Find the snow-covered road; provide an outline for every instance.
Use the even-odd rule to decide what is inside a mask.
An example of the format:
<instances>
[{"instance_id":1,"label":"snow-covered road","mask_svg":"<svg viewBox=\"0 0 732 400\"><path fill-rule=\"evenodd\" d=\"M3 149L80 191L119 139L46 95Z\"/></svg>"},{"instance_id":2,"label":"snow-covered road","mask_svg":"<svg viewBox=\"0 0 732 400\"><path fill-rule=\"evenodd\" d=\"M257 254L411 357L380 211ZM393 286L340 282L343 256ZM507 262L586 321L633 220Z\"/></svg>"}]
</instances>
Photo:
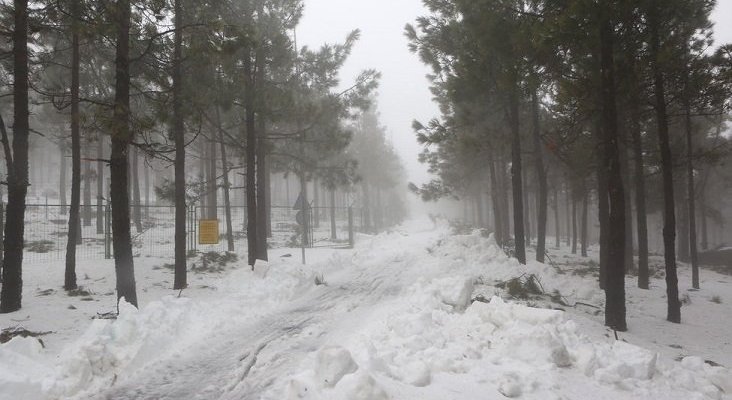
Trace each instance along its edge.
<instances>
[{"instance_id":1,"label":"snow-covered road","mask_svg":"<svg viewBox=\"0 0 732 400\"><path fill-rule=\"evenodd\" d=\"M324 251L311 253L312 263L302 267L294 257L278 257L269 264L259 265L254 272L241 268L215 283L212 295L203 298L167 297L136 309L123 303L117 321L95 320L82 337L53 358L32 339L15 339L0 348L0 356L17 363L15 370L0 369L0 398L189 399L498 399L508 397L536 399L628 399L639 398L690 399L721 399L732 394L732 376L727 368L710 366L698 357L686 357L681 362L613 338L596 322L560 311L502 301L495 283L527 273L540 275L548 293L557 288L570 297L568 289L582 287L582 277L557 274L552 268L535 263L525 267L506 257L491 239L478 234L453 235L447 226L422 219L376 237L362 237L353 251ZM573 300L596 302L601 298L597 290L572 290ZM480 294L490 302L470 301Z\"/></svg>"}]
</instances>

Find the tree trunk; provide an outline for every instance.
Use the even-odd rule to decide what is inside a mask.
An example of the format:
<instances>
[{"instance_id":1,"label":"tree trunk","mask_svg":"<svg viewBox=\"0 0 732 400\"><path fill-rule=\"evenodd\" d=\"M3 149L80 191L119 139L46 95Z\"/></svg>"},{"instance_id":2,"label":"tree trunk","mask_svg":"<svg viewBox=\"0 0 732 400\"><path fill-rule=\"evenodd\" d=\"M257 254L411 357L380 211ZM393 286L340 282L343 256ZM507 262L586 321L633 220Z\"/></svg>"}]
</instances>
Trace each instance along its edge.
<instances>
[{"instance_id":1,"label":"tree trunk","mask_svg":"<svg viewBox=\"0 0 732 400\"><path fill-rule=\"evenodd\" d=\"M558 189L555 185L553 192L553 208L554 214L555 236L555 248L560 249L560 242L561 230L560 226L559 205L558 203L559 201Z\"/></svg>"},{"instance_id":2,"label":"tree trunk","mask_svg":"<svg viewBox=\"0 0 732 400\"><path fill-rule=\"evenodd\" d=\"M337 240L336 217L336 210L335 201L336 203L335 194L335 189L333 188L329 190L330 195L330 199L329 203L330 207L330 218L331 236L331 240Z\"/></svg>"},{"instance_id":3,"label":"tree trunk","mask_svg":"<svg viewBox=\"0 0 732 400\"><path fill-rule=\"evenodd\" d=\"M223 185L224 207L226 223L227 241L227 250L231 252L235 251L234 245L233 228L231 213L230 188L229 173L229 169L226 152L226 146L224 140L223 129L221 123L219 106L215 106L216 120L218 132L218 138L220 143L220 147L222 170Z\"/></svg>"},{"instance_id":4,"label":"tree trunk","mask_svg":"<svg viewBox=\"0 0 732 400\"><path fill-rule=\"evenodd\" d=\"M67 171L66 148L66 140L62 138L59 144L60 152L60 163L59 195L60 215L67 215L68 211L67 208L66 187L67 179L66 175Z\"/></svg>"},{"instance_id":5,"label":"tree trunk","mask_svg":"<svg viewBox=\"0 0 732 400\"><path fill-rule=\"evenodd\" d=\"M536 261L543 263L545 258L546 244L547 204L547 176L543 158L542 144L540 134L540 122L538 94L535 91L532 96L533 122L533 132L535 152L536 171L538 180L538 190L537 235L537 240Z\"/></svg>"},{"instance_id":6,"label":"tree trunk","mask_svg":"<svg viewBox=\"0 0 732 400\"><path fill-rule=\"evenodd\" d=\"M649 289L648 244L647 219L646 211L645 175L642 146L639 109L637 104L633 104L632 113L632 124L631 129L633 150L635 161L635 191L636 213L637 236L638 250L638 287L644 289Z\"/></svg>"},{"instance_id":7,"label":"tree trunk","mask_svg":"<svg viewBox=\"0 0 732 400\"><path fill-rule=\"evenodd\" d=\"M72 49L71 72L71 114L72 172L71 205L69 215L64 284L64 290L72 290L77 288L76 273L76 253L77 239L81 229L79 217L80 212L81 160L79 97L79 74L80 70L79 33L79 21L80 13L78 0L74 0L72 4Z\"/></svg>"},{"instance_id":8,"label":"tree trunk","mask_svg":"<svg viewBox=\"0 0 732 400\"><path fill-rule=\"evenodd\" d=\"M609 248L606 269L606 285L605 325L617 331L627 331L625 296L625 203L624 190L620 166L615 88L615 79L613 54L614 50L614 37L613 26L608 15L607 5L601 5L600 46L601 93L602 115L602 127L605 155L603 164L607 169L607 183L609 206L609 223L607 235Z\"/></svg>"},{"instance_id":9,"label":"tree trunk","mask_svg":"<svg viewBox=\"0 0 732 400\"><path fill-rule=\"evenodd\" d=\"M174 237L175 245L174 254L175 258L174 279L174 289L179 290L187 287L187 272L186 247L187 243L186 220L187 209L186 198L186 185L185 160L186 156L185 145L185 134L184 119L182 107L183 86L182 67L182 47L183 27L182 0L174 0L174 22L175 28L172 79L173 102L172 107L172 134L175 146L174 175L175 205L175 232Z\"/></svg>"},{"instance_id":10,"label":"tree trunk","mask_svg":"<svg viewBox=\"0 0 732 400\"><path fill-rule=\"evenodd\" d=\"M701 246L702 250L707 250L709 246L708 245L708 231L706 211L706 202L705 189L703 186L700 192L700 205L699 210L701 221Z\"/></svg>"},{"instance_id":11,"label":"tree trunk","mask_svg":"<svg viewBox=\"0 0 732 400\"><path fill-rule=\"evenodd\" d=\"M216 169L217 165L217 157L216 142L213 138L209 143L208 156L208 178L207 180L208 188L208 219L218 219L218 194L217 173Z\"/></svg>"},{"instance_id":12,"label":"tree trunk","mask_svg":"<svg viewBox=\"0 0 732 400\"><path fill-rule=\"evenodd\" d=\"M493 160L489 160L489 167L491 192L494 222L494 229L495 233L494 237L499 246L503 246L505 240L500 195L500 190L496 173L495 163Z\"/></svg>"},{"instance_id":13,"label":"tree trunk","mask_svg":"<svg viewBox=\"0 0 732 400\"><path fill-rule=\"evenodd\" d=\"M139 173L139 152L136 146L133 150L132 176L133 192L134 212L133 217L137 232L140 233L143 231L141 209L141 198L140 194Z\"/></svg>"},{"instance_id":14,"label":"tree trunk","mask_svg":"<svg viewBox=\"0 0 732 400\"><path fill-rule=\"evenodd\" d=\"M696 227L696 215L694 170L693 163L693 145L692 141L693 131L691 115L690 95L688 85L688 71L685 72L684 79L684 91L683 102L685 117L685 126L687 154L687 178L688 234L690 259L692 270L692 286L695 290L700 288L698 258Z\"/></svg>"},{"instance_id":15,"label":"tree trunk","mask_svg":"<svg viewBox=\"0 0 732 400\"><path fill-rule=\"evenodd\" d=\"M571 250L572 254L577 254L578 234L577 211L577 191L576 186L577 185L573 184L572 195L572 203L571 201L572 206L571 210L572 226L572 248Z\"/></svg>"},{"instance_id":16,"label":"tree trunk","mask_svg":"<svg viewBox=\"0 0 732 400\"><path fill-rule=\"evenodd\" d=\"M581 257L587 257L588 255L589 236L588 233L588 213L589 193L584 184L583 183L582 197L583 195L582 204L581 233Z\"/></svg>"},{"instance_id":17,"label":"tree trunk","mask_svg":"<svg viewBox=\"0 0 732 400\"><path fill-rule=\"evenodd\" d=\"M668 119L666 107L664 75L661 69L660 52L659 14L660 8L656 0L652 0L648 16L648 23L651 36L650 51L656 110L657 128L661 158L664 198L664 226L663 230L664 246L664 255L667 291L667 320L676 323L681 323L681 306L678 296L678 281L676 264L675 241L676 229L672 154L670 144L668 125Z\"/></svg>"},{"instance_id":18,"label":"tree trunk","mask_svg":"<svg viewBox=\"0 0 732 400\"><path fill-rule=\"evenodd\" d=\"M149 220L149 212L151 203L150 202L150 188L151 184L150 169L146 166L143 167L144 191L144 212L142 216L144 220Z\"/></svg>"},{"instance_id":19,"label":"tree trunk","mask_svg":"<svg viewBox=\"0 0 732 400\"><path fill-rule=\"evenodd\" d=\"M315 228L320 228L320 193L319 180L317 177L313 179L313 200L314 204L313 223Z\"/></svg>"},{"instance_id":20,"label":"tree trunk","mask_svg":"<svg viewBox=\"0 0 732 400\"><path fill-rule=\"evenodd\" d=\"M512 165L511 169L512 179L513 205L514 233L515 253L517 260L522 264L526 264L526 259L524 235L523 188L522 177L521 143L520 139L519 114L519 92L517 71L513 71L512 84L509 96L509 116L512 139L511 143Z\"/></svg>"},{"instance_id":21,"label":"tree trunk","mask_svg":"<svg viewBox=\"0 0 732 400\"><path fill-rule=\"evenodd\" d=\"M118 0L116 9L117 15L118 31L115 61L116 72L115 77L115 94L113 122L111 132L111 154L110 158L113 247L116 275L116 285L118 300L123 298L137 308L137 300L130 228L130 211L128 193L128 152L132 137L129 124L130 118L129 94L130 88L129 57L129 37L131 8L129 0Z\"/></svg>"},{"instance_id":22,"label":"tree trunk","mask_svg":"<svg viewBox=\"0 0 732 400\"><path fill-rule=\"evenodd\" d=\"M24 238L24 220L28 183L28 147L29 123L28 88L28 49L27 45L28 31L28 0L14 0L14 30L12 35L13 45L13 72L14 80L13 91L14 113L12 152L12 159L9 149L7 133L2 134L5 145L8 170L8 202L7 206L4 242L4 264L2 272L2 289L0 295L0 313L12 312L21 308L22 286L22 269ZM2 130L6 131L3 123Z\"/></svg>"},{"instance_id":23,"label":"tree trunk","mask_svg":"<svg viewBox=\"0 0 732 400\"><path fill-rule=\"evenodd\" d=\"M635 270L633 253L634 254L633 226L632 221L632 191L629 189L631 185L628 185L627 189L624 190L625 202L625 215L626 219L625 226L625 268L626 272ZM629 177L631 176L628 152L628 147L625 141L626 137L625 135L621 135L621 139L619 144L620 152L621 172L622 176Z\"/></svg>"},{"instance_id":24,"label":"tree trunk","mask_svg":"<svg viewBox=\"0 0 732 400\"><path fill-rule=\"evenodd\" d=\"M97 190L96 195L97 195L96 218L96 233L99 235L104 233L104 175L105 177L104 170L105 166L102 160L104 156L104 139L100 132L97 139Z\"/></svg>"},{"instance_id":25,"label":"tree trunk","mask_svg":"<svg viewBox=\"0 0 732 400\"><path fill-rule=\"evenodd\" d=\"M566 226L566 241L568 248L571 244L572 227L571 218L572 213L571 211L572 197L569 179L570 178L566 178L565 185L565 204Z\"/></svg>"},{"instance_id":26,"label":"tree trunk","mask_svg":"<svg viewBox=\"0 0 732 400\"><path fill-rule=\"evenodd\" d=\"M84 188L83 192L84 202L83 201L84 206L82 216L84 226L92 226L92 205L91 192L92 194L91 185L91 174L92 169L90 161L86 160L84 163L84 172L83 176ZM87 155L89 146L87 144Z\"/></svg>"},{"instance_id":27,"label":"tree trunk","mask_svg":"<svg viewBox=\"0 0 732 400\"><path fill-rule=\"evenodd\" d=\"M246 184L247 216L247 225L248 263L253 269L257 258L257 252L258 248L257 243L257 214L256 177L257 134L256 132L254 102L255 103L254 73L252 64L251 49L245 54L244 65L245 93L245 102L246 152Z\"/></svg>"},{"instance_id":28,"label":"tree trunk","mask_svg":"<svg viewBox=\"0 0 732 400\"><path fill-rule=\"evenodd\" d=\"M610 239L609 230L610 206L608 196L608 176L605 156L601 152L597 154L599 161L597 166L598 202L599 238L600 245L599 266L599 286L602 290L606 289L607 272L607 266L610 261L609 257ZM604 140L601 126L596 126L596 134L598 139L598 143L602 143Z\"/></svg>"},{"instance_id":29,"label":"tree trunk","mask_svg":"<svg viewBox=\"0 0 732 400\"><path fill-rule=\"evenodd\" d=\"M257 187L256 191L257 203L257 258L264 261L268 261L267 228L267 213L268 213L266 200L267 192L266 188L269 184L266 165L266 154L267 150L265 145L266 129L266 123L263 114L259 113L257 117L258 131L256 155L256 183ZM263 79L262 73L260 73L258 79Z\"/></svg>"}]
</instances>

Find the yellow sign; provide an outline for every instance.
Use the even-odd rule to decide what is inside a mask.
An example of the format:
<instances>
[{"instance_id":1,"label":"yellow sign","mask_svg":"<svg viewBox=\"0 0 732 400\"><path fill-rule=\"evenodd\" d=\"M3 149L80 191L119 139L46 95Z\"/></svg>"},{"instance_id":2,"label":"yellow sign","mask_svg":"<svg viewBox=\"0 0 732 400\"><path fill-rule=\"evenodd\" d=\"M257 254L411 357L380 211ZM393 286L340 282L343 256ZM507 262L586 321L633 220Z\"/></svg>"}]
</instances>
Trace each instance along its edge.
<instances>
[{"instance_id":1,"label":"yellow sign","mask_svg":"<svg viewBox=\"0 0 732 400\"><path fill-rule=\"evenodd\" d=\"M199 220L199 244L219 244L219 221L215 219L211 220Z\"/></svg>"}]
</instances>

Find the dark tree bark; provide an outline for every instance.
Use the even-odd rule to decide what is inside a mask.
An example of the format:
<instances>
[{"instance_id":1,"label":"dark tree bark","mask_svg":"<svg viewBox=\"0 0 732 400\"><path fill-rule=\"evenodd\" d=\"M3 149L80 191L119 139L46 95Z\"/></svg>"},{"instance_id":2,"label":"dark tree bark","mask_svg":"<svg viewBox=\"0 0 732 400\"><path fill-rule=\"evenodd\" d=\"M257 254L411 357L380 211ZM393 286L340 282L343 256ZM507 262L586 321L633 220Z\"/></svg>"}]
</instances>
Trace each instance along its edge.
<instances>
[{"instance_id":1,"label":"dark tree bark","mask_svg":"<svg viewBox=\"0 0 732 400\"><path fill-rule=\"evenodd\" d=\"M627 331L625 297L625 203L624 189L620 167L615 87L614 58L614 33L606 5L601 5L600 42L601 99L602 109L602 128L605 157L604 163L607 168L607 182L609 206L608 247L608 262L606 266L606 284L605 325L619 331Z\"/></svg>"},{"instance_id":2,"label":"dark tree bark","mask_svg":"<svg viewBox=\"0 0 732 400\"><path fill-rule=\"evenodd\" d=\"M578 232L577 213L577 197L578 197L576 185L577 184L573 184L572 195L572 203L571 201L572 206L571 210L572 226L572 248L571 250L572 254L577 254L578 236L579 236Z\"/></svg>"},{"instance_id":3,"label":"dark tree bark","mask_svg":"<svg viewBox=\"0 0 732 400\"><path fill-rule=\"evenodd\" d=\"M216 143L214 139L209 141L207 173L208 176L206 180L207 184L208 204L208 219L218 219L218 194L217 173L216 169L217 165L217 154Z\"/></svg>"},{"instance_id":4,"label":"dark tree bark","mask_svg":"<svg viewBox=\"0 0 732 400\"><path fill-rule=\"evenodd\" d=\"M555 185L553 192L553 209L554 213L555 243L555 248L559 249L561 244L560 241L561 232L559 210L559 200L558 189Z\"/></svg>"},{"instance_id":5,"label":"dark tree bark","mask_svg":"<svg viewBox=\"0 0 732 400\"><path fill-rule=\"evenodd\" d=\"M235 251L234 245L233 228L231 213L230 186L229 175L229 168L227 159L226 146L224 140L223 128L222 128L219 108L216 105L215 110L216 120L218 132L218 139L220 143L220 148L222 169L224 206L227 237L227 250L231 252Z\"/></svg>"},{"instance_id":6,"label":"dark tree bark","mask_svg":"<svg viewBox=\"0 0 732 400\"><path fill-rule=\"evenodd\" d=\"M532 237L532 228L531 224L532 218L531 213L530 200L529 202L530 194L529 180L527 177L528 173L527 168L522 168L522 181L524 185L523 190L523 196L524 224L525 246L531 247Z\"/></svg>"},{"instance_id":7,"label":"dark tree bark","mask_svg":"<svg viewBox=\"0 0 732 400\"><path fill-rule=\"evenodd\" d=\"M607 169L604 159L605 155L602 154L602 150L598 147L598 159L602 161L598 163L597 169L598 199L599 240L600 244L599 259L599 287L606 290L607 270L610 254L609 255L610 239L609 231L610 206L608 196L608 184ZM598 143L602 143L603 139L602 128L598 125L596 128L596 134L598 138Z\"/></svg>"},{"instance_id":8,"label":"dark tree bark","mask_svg":"<svg viewBox=\"0 0 732 400\"><path fill-rule=\"evenodd\" d=\"M256 171L257 137L255 121L255 114L254 105L255 101L254 74L254 69L252 64L251 49L249 49L248 54L245 55L244 64L245 94L245 112L246 148L246 184L247 222L247 235L248 263L253 269L257 258L257 240L258 236L257 231L257 210L256 183Z\"/></svg>"},{"instance_id":9,"label":"dark tree bark","mask_svg":"<svg viewBox=\"0 0 732 400\"><path fill-rule=\"evenodd\" d=\"M495 163L493 160L489 160L489 167L491 191L492 203L493 210L495 238L497 243L502 246L505 239L501 205L500 190L497 177Z\"/></svg>"},{"instance_id":10,"label":"dark tree bark","mask_svg":"<svg viewBox=\"0 0 732 400\"><path fill-rule=\"evenodd\" d=\"M693 129L691 117L691 109L688 76L689 72L686 70L684 78L684 89L683 102L685 118L685 133L686 139L687 161L686 165L687 179L688 235L690 260L692 269L692 287L696 289L700 288L699 276L698 255L696 227L696 208L694 172L693 159L693 144L692 139L693 133Z\"/></svg>"},{"instance_id":11,"label":"dark tree bark","mask_svg":"<svg viewBox=\"0 0 732 400\"><path fill-rule=\"evenodd\" d=\"M572 213L571 210L572 198L571 189L568 176L565 181L565 201L566 231L566 241L568 248L571 244L572 228L571 217Z\"/></svg>"},{"instance_id":12,"label":"dark tree bark","mask_svg":"<svg viewBox=\"0 0 732 400\"><path fill-rule=\"evenodd\" d=\"M646 209L645 174L642 146L639 109L636 103L632 108L631 123L632 144L635 161L635 172L634 176L635 186L636 218L638 249L638 287L644 289L649 289L648 244L647 221Z\"/></svg>"},{"instance_id":13,"label":"dark tree bark","mask_svg":"<svg viewBox=\"0 0 732 400\"><path fill-rule=\"evenodd\" d=\"M708 250L708 229L706 211L706 200L705 189L703 185L700 194L700 199L699 212L701 220L701 246L702 250Z\"/></svg>"},{"instance_id":14,"label":"dark tree bark","mask_svg":"<svg viewBox=\"0 0 732 400\"><path fill-rule=\"evenodd\" d=\"M669 135L666 105L664 76L660 63L660 52L659 13L660 8L656 0L651 0L648 16L648 23L651 36L650 51L651 63L653 74L653 85L655 97L656 114L658 134L661 157L664 197L664 226L663 230L664 246L664 255L667 291L667 318L670 322L681 323L681 306L678 296L678 281L676 263L675 242L676 228L673 179L673 163Z\"/></svg>"},{"instance_id":15,"label":"dark tree bark","mask_svg":"<svg viewBox=\"0 0 732 400\"><path fill-rule=\"evenodd\" d=\"M320 228L320 189L319 180L317 177L313 179L313 200L314 204L313 223L315 228Z\"/></svg>"},{"instance_id":16,"label":"dark tree bark","mask_svg":"<svg viewBox=\"0 0 732 400\"><path fill-rule=\"evenodd\" d=\"M134 147L132 157L132 179L134 212L133 217L137 232L140 233L143 231L142 221L140 188L139 179L139 152L136 146Z\"/></svg>"},{"instance_id":17,"label":"dark tree bark","mask_svg":"<svg viewBox=\"0 0 732 400\"><path fill-rule=\"evenodd\" d=\"M583 183L582 196L582 206L581 229L581 257L587 257L588 255L589 238L588 231L588 213L589 193L584 184Z\"/></svg>"},{"instance_id":18,"label":"dark tree bark","mask_svg":"<svg viewBox=\"0 0 732 400\"><path fill-rule=\"evenodd\" d=\"M116 275L116 285L118 300L123 297L130 303L137 307L137 300L130 228L130 212L128 192L129 179L128 174L128 153L132 135L129 124L130 118L130 105L129 38L131 9L129 0L118 0L116 5L117 41L115 61L115 88L114 111L111 133L111 154L110 158L113 247Z\"/></svg>"},{"instance_id":19,"label":"dark tree bark","mask_svg":"<svg viewBox=\"0 0 732 400\"><path fill-rule=\"evenodd\" d=\"M0 295L0 313L12 312L21 308L22 288L22 271L24 236L24 220L28 183L28 142L29 130L28 79L28 0L14 0L14 30L12 35L13 45L13 72L14 80L13 91L14 113L12 153L10 153L7 135L3 122L2 127L8 174L8 200L6 212L4 243L4 264L2 272L2 289Z\"/></svg>"},{"instance_id":20,"label":"dark tree bark","mask_svg":"<svg viewBox=\"0 0 732 400\"><path fill-rule=\"evenodd\" d=\"M512 163L511 164L513 204L515 255L518 261L522 264L526 264L524 228L523 191L522 174L521 145L519 119L519 93L517 71L513 71L513 74L509 96L509 120L512 139L511 144Z\"/></svg>"},{"instance_id":21,"label":"dark tree bark","mask_svg":"<svg viewBox=\"0 0 732 400\"><path fill-rule=\"evenodd\" d=\"M630 185L627 186L629 187L624 190L625 202L625 215L626 219L625 226L625 266L626 272L634 270L635 266L633 254L634 254L633 226L632 221L632 191L629 189ZM621 135L619 142L621 169L622 176L627 177L631 177L628 153L628 147L625 140L627 135Z\"/></svg>"},{"instance_id":22,"label":"dark tree bark","mask_svg":"<svg viewBox=\"0 0 732 400\"><path fill-rule=\"evenodd\" d=\"M76 255L77 239L81 229L79 217L80 211L81 157L79 99L79 79L80 65L79 32L80 6L78 0L73 0L72 5L72 50L71 73L71 119L72 175L71 203L69 215L67 245L66 250L64 290L72 290L77 288L76 273Z\"/></svg>"},{"instance_id":23,"label":"dark tree bark","mask_svg":"<svg viewBox=\"0 0 732 400\"><path fill-rule=\"evenodd\" d=\"M257 188L256 190L257 200L257 258L264 261L268 261L267 228L267 205L266 198L267 192L266 188L269 184L266 165L266 154L267 150L265 146L266 128L266 123L261 112L257 118L258 127L257 134L256 178ZM263 79L263 75L260 71L258 78Z\"/></svg>"},{"instance_id":24,"label":"dark tree bark","mask_svg":"<svg viewBox=\"0 0 732 400\"><path fill-rule=\"evenodd\" d=\"M173 100L172 109L173 114L172 129L172 134L175 145L174 177L175 197L175 232L174 237L175 245L174 254L175 258L174 281L174 289L179 290L187 287L186 232L186 215L187 211L186 198L185 160L186 156L185 145L185 131L182 104L182 87L183 83L182 70L182 41L183 31L182 0L174 0L174 22L175 28L172 79Z\"/></svg>"},{"instance_id":25,"label":"dark tree bark","mask_svg":"<svg viewBox=\"0 0 732 400\"><path fill-rule=\"evenodd\" d=\"M90 160L84 161L84 166L83 181L84 185L83 192L83 205L82 220L84 226L92 226L92 200L91 179L92 169ZM89 146L87 144L87 155Z\"/></svg>"},{"instance_id":26,"label":"dark tree bark","mask_svg":"<svg viewBox=\"0 0 732 400\"><path fill-rule=\"evenodd\" d=\"M336 203L335 194L335 189L333 188L329 190L330 195L330 199L329 203L330 207L330 214L331 240L337 240L336 217L336 210L335 201Z\"/></svg>"},{"instance_id":27,"label":"dark tree bark","mask_svg":"<svg viewBox=\"0 0 732 400\"><path fill-rule=\"evenodd\" d=\"M104 178L104 163L102 160L104 157L104 141L103 136L99 133L97 140L97 187L96 226L96 234L104 234Z\"/></svg>"},{"instance_id":28,"label":"dark tree bark","mask_svg":"<svg viewBox=\"0 0 732 400\"><path fill-rule=\"evenodd\" d=\"M67 207L66 188L67 180L66 176L67 170L66 147L66 142L65 138L62 138L59 143L60 155L59 163L60 165L59 192L59 196L60 214L65 216L68 212Z\"/></svg>"},{"instance_id":29,"label":"dark tree bark","mask_svg":"<svg viewBox=\"0 0 732 400\"><path fill-rule=\"evenodd\" d=\"M547 176L544 164L540 131L540 122L538 94L535 91L532 95L532 103L533 133L535 152L536 173L538 180L538 199L537 222L537 240L536 261L543 263L545 258L546 244L547 202Z\"/></svg>"}]
</instances>

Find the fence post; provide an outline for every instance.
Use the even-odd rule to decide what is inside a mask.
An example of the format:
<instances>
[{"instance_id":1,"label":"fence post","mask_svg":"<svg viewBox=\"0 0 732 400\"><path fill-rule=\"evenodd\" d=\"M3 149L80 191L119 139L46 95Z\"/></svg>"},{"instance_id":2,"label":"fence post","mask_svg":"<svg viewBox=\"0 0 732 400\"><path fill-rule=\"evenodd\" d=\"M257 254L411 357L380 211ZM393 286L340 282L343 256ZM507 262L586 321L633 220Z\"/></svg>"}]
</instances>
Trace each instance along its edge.
<instances>
[{"instance_id":1,"label":"fence post","mask_svg":"<svg viewBox=\"0 0 732 400\"><path fill-rule=\"evenodd\" d=\"M108 203L105 208L104 240L105 255L105 259L112 259L111 242L111 208Z\"/></svg>"},{"instance_id":2,"label":"fence post","mask_svg":"<svg viewBox=\"0 0 732 400\"><path fill-rule=\"evenodd\" d=\"M349 206L348 209L348 233L349 247L352 248L354 247L354 231L353 222L354 220L353 215L353 211L351 206Z\"/></svg>"}]
</instances>

